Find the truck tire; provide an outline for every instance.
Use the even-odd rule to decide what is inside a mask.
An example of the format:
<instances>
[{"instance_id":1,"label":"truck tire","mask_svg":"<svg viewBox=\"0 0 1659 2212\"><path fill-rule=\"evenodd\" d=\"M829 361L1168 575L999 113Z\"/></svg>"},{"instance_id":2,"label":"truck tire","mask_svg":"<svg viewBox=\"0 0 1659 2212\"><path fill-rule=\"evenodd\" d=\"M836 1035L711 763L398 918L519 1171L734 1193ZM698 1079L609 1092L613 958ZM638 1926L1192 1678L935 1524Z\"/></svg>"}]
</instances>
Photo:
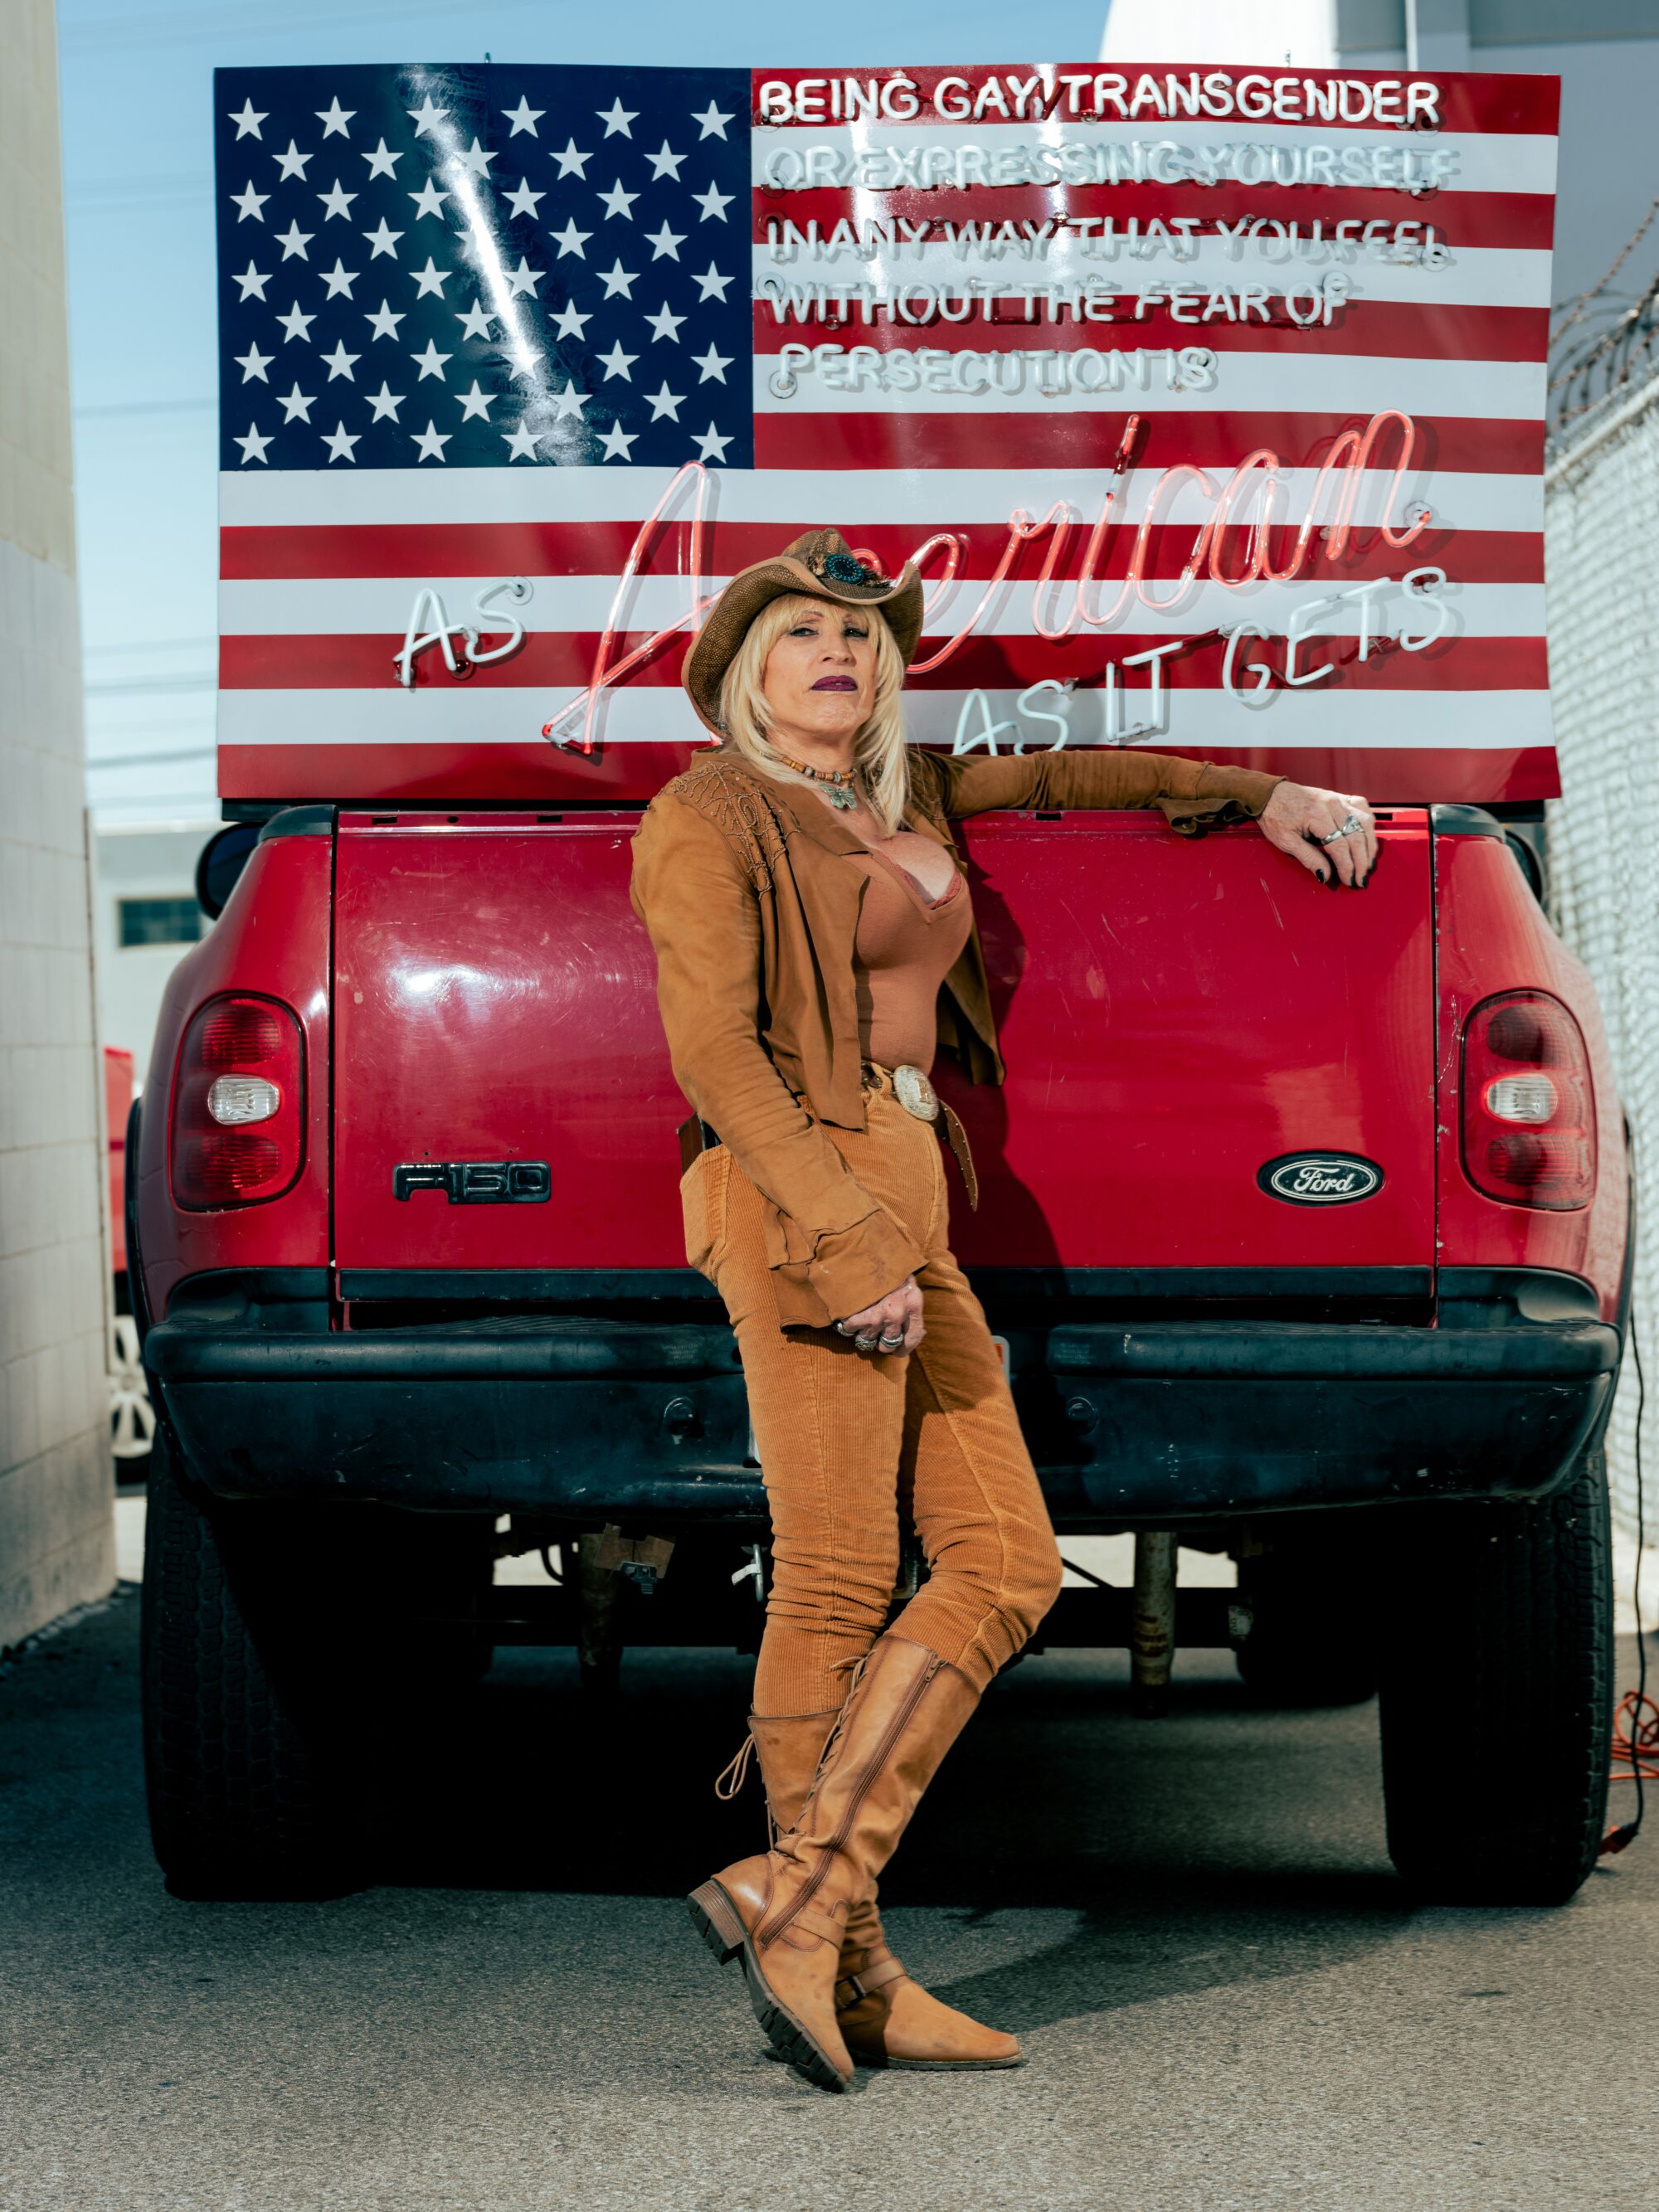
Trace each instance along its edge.
<instances>
[{"instance_id":1,"label":"truck tire","mask_svg":"<svg viewBox=\"0 0 1659 2212\"><path fill-rule=\"evenodd\" d=\"M316 1514L282 1505L237 1504L201 1498L180 1479L164 1436L158 1432L151 1460L142 1603L143 1716L148 1802L154 1850L173 1891L189 1897L291 1897L349 1887L356 1854L358 1809L339 1701L339 1654L326 1576L327 1534Z\"/></svg>"},{"instance_id":2,"label":"truck tire","mask_svg":"<svg viewBox=\"0 0 1659 2212\"><path fill-rule=\"evenodd\" d=\"M1362 1551L1349 1542L1286 1539L1281 1548L1238 1562L1239 1596L1252 1612L1251 1630L1235 1651L1237 1669L1257 1703L1288 1707L1330 1707L1364 1702L1376 1694L1378 1677L1376 1609Z\"/></svg>"},{"instance_id":3,"label":"truck tire","mask_svg":"<svg viewBox=\"0 0 1659 2212\"><path fill-rule=\"evenodd\" d=\"M1604 1453L1598 1448L1583 1455L1569 1486L1541 1502L1443 1508L1402 1523L1383 1663L1380 1714L1389 1850L1399 1873L1424 1901L1453 1905L1555 1905L1569 1900L1595 1866L1605 1830L1614 1674L1611 1533Z\"/></svg>"}]
</instances>

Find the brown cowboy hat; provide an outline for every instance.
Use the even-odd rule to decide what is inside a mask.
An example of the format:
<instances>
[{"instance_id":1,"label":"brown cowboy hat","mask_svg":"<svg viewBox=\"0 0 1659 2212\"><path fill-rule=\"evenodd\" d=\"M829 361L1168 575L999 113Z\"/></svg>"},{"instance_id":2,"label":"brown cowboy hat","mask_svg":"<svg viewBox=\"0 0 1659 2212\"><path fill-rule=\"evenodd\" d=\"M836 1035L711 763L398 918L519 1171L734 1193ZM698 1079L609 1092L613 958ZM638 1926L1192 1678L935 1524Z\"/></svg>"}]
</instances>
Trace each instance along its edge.
<instances>
[{"instance_id":1,"label":"brown cowboy hat","mask_svg":"<svg viewBox=\"0 0 1659 2212\"><path fill-rule=\"evenodd\" d=\"M916 651L921 628L923 587L915 564L908 562L896 581L853 552L839 532L827 527L803 533L776 556L748 567L732 578L716 600L684 663L683 681L699 717L710 729L725 735L719 716L721 681L757 614L771 600L787 594L803 594L850 606L872 607L880 610L907 666Z\"/></svg>"}]
</instances>

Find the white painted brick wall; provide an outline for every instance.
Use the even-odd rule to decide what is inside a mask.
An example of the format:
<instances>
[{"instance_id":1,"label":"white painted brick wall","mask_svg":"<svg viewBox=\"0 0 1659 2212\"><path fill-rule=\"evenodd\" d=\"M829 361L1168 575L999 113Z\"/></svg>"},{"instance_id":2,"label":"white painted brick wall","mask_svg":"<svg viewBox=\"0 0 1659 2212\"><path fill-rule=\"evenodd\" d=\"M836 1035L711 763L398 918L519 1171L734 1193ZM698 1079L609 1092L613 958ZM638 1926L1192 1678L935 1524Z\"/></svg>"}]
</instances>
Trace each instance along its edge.
<instances>
[{"instance_id":1,"label":"white painted brick wall","mask_svg":"<svg viewBox=\"0 0 1659 2212\"><path fill-rule=\"evenodd\" d=\"M8 888L0 923L0 1649L68 1607L103 1594L113 1582L112 1472L108 1453L106 1379L106 1258L99 1067L93 1038L86 817L81 787L81 733L74 683L47 683L38 672L53 659L74 672L78 653L74 580L14 544L0 543L0 875Z\"/></svg>"},{"instance_id":2,"label":"white painted brick wall","mask_svg":"<svg viewBox=\"0 0 1659 2212\"><path fill-rule=\"evenodd\" d=\"M1654 860L1654 824L1659 797L1659 566L1650 531L1659 487L1659 376L1629 420L1601 438L1591 427L1576 459L1571 449L1551 472L1547 495L1547 553L1552 693L1564 795L1549 807L1553 906L1560 933L1593 972L1624 1104L1636 1136L1638 1243L1633 1285L1634 1324L1650 1392L1643 1442L1652 1454L1659 1402L1659 1115L1654 1103L1659 1079L1659 873ZM1607 1445L1616 1516L1629 1536L1637 1531L1637 1379L1628 1353ZM1645 1535L1650 1547L1659 1534L1659 1468L1645 1462Z\"/></svg>"},{"instance_id":3,"label":"white painted brick wall","mask_svg":"<svg viewBox=\"0 0 1659 2212\"><path fill-rule=\"evenodd\" d=\"M101 1077L94 1039L87 816L85 811L52 9L49 0L0 0L0 378L8 398L0 414L0 1650L69 1607L106 1594L114 1581L112 1482L105 1376L108 1281Z\"/></svg>"}]
</instances>

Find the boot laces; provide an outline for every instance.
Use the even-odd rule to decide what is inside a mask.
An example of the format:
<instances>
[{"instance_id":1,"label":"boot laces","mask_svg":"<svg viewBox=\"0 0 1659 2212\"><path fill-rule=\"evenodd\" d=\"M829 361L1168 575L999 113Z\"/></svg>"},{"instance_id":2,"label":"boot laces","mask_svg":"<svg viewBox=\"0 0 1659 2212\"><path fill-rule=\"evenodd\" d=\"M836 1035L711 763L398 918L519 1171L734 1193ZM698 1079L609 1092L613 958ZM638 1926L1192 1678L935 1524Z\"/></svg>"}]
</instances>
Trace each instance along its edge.
<instances>
[{"instance_id":1,"label":"boot laces","mask_svg":"<svg viewBox=\"0 0 1659 2212\"><path fill-rule=\"evenodd\" d=\"M731 1802L738 1794L744 1784L754 1752L756 1739L751 1732L746 1731L738 1751L714 1784L714 1795L723 1802Z\"/></svg>"},{"instance_id":2,"label":"boot laces","mask_svg":"<svg viewBox=\"0 0 1659 2212\"><path fill-rule=\"evenodd\" d=\"M848 1674L848 1686L836 1720L823 1749L797 1825L804 1820L815 1796L819 1783L830 1763L842 1734L847 1713L854 1695L870 1662L871 1652L866 1652L836 1662L830 1668L830 1673L845 1672Z\"/></svg>"},{"instance_id":3,"label":"boot laces","mask_svg":"<svg viewBox=\"0 0 1659 2212\"><path fill-rule=\"evenodd\" d=\"M801 1812L809 1805L842 1734L846 1709L871 1659L869 1651L834 1663L830 1673L848 1672L850 1677L838 1714L823 1747ZM744 1787L756 1750L757 1740L751 1729L746 1731L738 1749L714 1781L714 1792L721 1802L732 1802ZM768 1814L772 1842L775 1846L780 1831L768 1797Z\"/></svg>"}]
</instances>

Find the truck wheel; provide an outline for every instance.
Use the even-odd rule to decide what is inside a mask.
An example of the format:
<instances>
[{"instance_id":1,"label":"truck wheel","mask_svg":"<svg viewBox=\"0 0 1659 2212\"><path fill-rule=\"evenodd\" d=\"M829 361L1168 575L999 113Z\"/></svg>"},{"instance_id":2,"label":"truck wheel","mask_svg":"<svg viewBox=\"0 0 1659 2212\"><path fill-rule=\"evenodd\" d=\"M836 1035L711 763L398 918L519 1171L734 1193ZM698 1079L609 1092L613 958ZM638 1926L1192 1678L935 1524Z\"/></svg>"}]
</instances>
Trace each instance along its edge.
<instances>
[{"instance_id":1,"label":"truck wheel","mask_svg":"<svg viewBox=\"0 0 1659 2212\"><path fill-rule=\"evenodd\" d=\"M1361 1550L1346 1542L1286 1539L1282 1548L1238 1562L1239 1596L1251 1609L1253 1625L1235 1654L1237 1671L1258 1702L1282 1706L1335 1706L1362 1702L1376 1694L1378 1671L1375 1607Z\"/></svg>"},{"instance_id":2,"label":"truck wheel","mask_svg":"<svg viewBox=\"0 0 1659 2212\"><path fill-rule=\"evenodd\" d=\"M181 1482L163 1435L156 1434L150 1469L142 1607L143 1711L147 1790L153 1846L171 1888L185 1896L285 1897L349 1887L357 1839L357 1803L339 1710L339 1650L329 1589L319 1585L328 1553L327 1531L305 1510L201 1499Z\"/></svg>"},{"instance_id":3,"label":"truck wheel","mask_svg":"<svg viewBox=\"0 0 1659 2212\"><path fill-rule=\"evenodd\" d=\"M1560 1905L1571 1897L1595 1866L1606 1826L1614 1666L1610 1522L1604 1453L1586 1453L1570 1486L1542 1502L1444 1508L1401 1525L1382 1680L1382 1744L1389 1854L1401 1875L1426 1902L1482 1905Z\"/></svg>"}]
</instances>

